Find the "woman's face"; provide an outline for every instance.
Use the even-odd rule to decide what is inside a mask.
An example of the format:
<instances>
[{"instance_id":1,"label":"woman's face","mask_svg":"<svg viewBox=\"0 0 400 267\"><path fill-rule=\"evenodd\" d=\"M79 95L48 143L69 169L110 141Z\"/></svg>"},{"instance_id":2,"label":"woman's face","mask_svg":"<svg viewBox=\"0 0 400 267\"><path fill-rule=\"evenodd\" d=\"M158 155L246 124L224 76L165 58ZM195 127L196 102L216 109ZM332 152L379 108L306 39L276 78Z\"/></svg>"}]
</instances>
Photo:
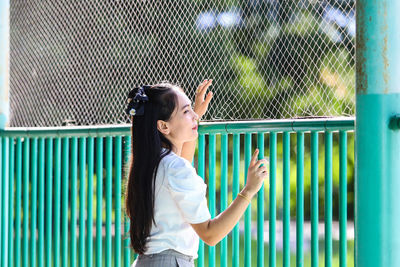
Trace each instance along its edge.
<instances>
[{"instance_id":1,"label":"woman's face","mask_svg":"<svg viewBox=\"0 0 400 267\"><path fill-rule=\"evenodd\" d=\"M188 141L194 141L198 136L197 127L197 122L198 116L193 110L191 106L191 102L184 92L179 90L175 90L177 97L178 101L177 106L168 121L162 123L165 123L166 128L161 131L172 143L176 146Z\"/></svg>"}]
</instances>

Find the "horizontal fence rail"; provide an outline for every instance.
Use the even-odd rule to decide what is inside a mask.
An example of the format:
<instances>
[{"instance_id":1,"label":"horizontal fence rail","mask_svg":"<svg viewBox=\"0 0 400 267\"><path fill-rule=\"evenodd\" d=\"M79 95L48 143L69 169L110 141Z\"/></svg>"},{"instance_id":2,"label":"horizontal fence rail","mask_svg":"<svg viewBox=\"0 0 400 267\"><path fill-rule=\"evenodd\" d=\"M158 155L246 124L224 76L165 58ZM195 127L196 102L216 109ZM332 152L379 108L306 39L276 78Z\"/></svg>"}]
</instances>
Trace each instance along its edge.
<instances>
[{"instance_id":1,"label":"horizontal fence rail","mask_svg":"<svg viewBox=\"0 0 400 267\"><path fill-rule=\"evenodd\" d=\"M349 166L349 146L354 147L353 142L354 119L345 118L269 121L227 122L207 122L200 125L197 151L193 163L208 186L208 203L213 218L226 209L246 182L248 164L255 148L260 148L259 158L269 157L269 178L247 209L240 223L215 247L210 247L200 241L196 266L299 266L323 264L327 266L336 265L336 253L341 267L353 262L349 257L347 231L348 185L352 187L353 165ZM129 222L123 210L125 185L130 156L130 125L116 126L57 128L10 128L0 132L1 138L1 263L5 266L131 266L135 256L129 247ZM338 246L333 245L333 228L336 217L339 228ZM308 225L311 231L309 243L304 240ZM323 222L324 227L322 240L319 225ZM291 230L295 224L296 231Z\"/></svg>"}]
</instances>

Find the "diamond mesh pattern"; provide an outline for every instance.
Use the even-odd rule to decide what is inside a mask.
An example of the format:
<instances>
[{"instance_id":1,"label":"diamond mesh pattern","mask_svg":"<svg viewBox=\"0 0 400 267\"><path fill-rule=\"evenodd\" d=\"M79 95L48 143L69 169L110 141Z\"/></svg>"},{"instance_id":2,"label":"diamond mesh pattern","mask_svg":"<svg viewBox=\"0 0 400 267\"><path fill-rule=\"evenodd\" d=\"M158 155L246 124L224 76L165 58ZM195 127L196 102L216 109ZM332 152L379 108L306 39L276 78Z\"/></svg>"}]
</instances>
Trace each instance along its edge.
<instances>
[{"instance_id":1,"label":"diamond mesh pattern","mask_svg":"<svg viewBox=\"0 0 400 267\"><path fill-rule=\"evenodd\" d=\"M179 83L192 99L198 84L206 78L212 78L214 97L205 120L271 119L324 116L350 116L354 114L355 94L354 53L355 29L354 0L284 0L201 1L197 0L151 1L55 1L11 0L10 74L11 126L41 126L115 124L128 122L128 117L124 114L125 98L130 88L142 84L151 84L164 80Z\"/></svg>"}]
</instances>

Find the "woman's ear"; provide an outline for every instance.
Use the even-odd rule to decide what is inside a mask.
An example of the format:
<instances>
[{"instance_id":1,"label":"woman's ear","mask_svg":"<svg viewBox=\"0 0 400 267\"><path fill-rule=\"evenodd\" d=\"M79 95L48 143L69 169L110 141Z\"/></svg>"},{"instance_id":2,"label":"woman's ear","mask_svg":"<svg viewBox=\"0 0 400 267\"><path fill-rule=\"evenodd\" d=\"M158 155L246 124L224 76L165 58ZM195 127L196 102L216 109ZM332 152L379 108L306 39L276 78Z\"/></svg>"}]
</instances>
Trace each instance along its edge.
<instances>
[{"instance_id":1,"label":"woman's ear","mask_svg":"<svg viewBox=\"0 0 400 267\"><path fill-rule=\"evenodd\" d=\"M157 123L157 128L162 134L167 135L169 134L170 130L168 126L167 122L166 122L162 120L158 120Z\"/></svg>"}]
</instances>

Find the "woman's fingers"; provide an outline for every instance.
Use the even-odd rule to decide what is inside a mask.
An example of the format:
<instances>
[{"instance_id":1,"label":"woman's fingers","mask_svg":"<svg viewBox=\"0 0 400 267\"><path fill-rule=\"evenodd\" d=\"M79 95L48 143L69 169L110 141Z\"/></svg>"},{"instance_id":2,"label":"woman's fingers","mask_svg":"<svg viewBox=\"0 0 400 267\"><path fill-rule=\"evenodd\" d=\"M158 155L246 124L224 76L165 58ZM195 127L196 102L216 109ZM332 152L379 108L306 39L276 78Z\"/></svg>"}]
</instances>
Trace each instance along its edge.
<instances>
[{"instance_id":1,"label":"woman's fingers","mask_svg":"<svg viewBox=\"0 0 400 267\"><path fill-rule=\"evenodd\" d=\"M199 93L201 91L205 84L208 80L206 79L202 82L201 82L196 90L196 93Z\"/></svg>"},{"instance_id":2,"label":"woman's fingers","mask_svg":"<svg viewBox=\"0 0 400 267\"><path fill-rule=\"evenodd\" d=\"M266 165L268 164L268 161L265 159L261 159L259 160L255 163L255 167L258 168L263 164Z\"/></svg>"},{"instance_id":3,"label":"woman's fingers","mask_svg":"<svg viewBox=\"0 0 400 267\"><path fill-rule=\"evenodd\" d=\"M250 167L251 167L256 164L257 158L259 151L260 150L256 149L255 152L254 152L250 162Z\"/></svg>"},{"instance_id":4,"label":"woman's fingers","mask_svg":"<svg viewBox=\"0 0 400 267\"><path fill-rule=\"evenodd\" d=\"M268 168L265 166L260 167L257 171L261 174L266 173L268 172Z\"/></svg>"},{"instance_id":5,"label":"woman's fingers","mask_svg":"<svg viewBox=\"0 0 400 267\"><path fill-rule=\"evenodd\" d=\"M210 102L212 98L213 94L212 92L209 92L206 97L205 102L207 106L208 106L208 105Z\"/></svg>"},{"instance_id":6,"label":"woman's fingers","mask_svg":"<svg viewBox=\"0 0 400 267\"><path fill-rule=\"evenodd\" d=\"M210 80L208 80L205 84L202 89L201 94L203 97L206 93L207 89L211 86L212 82L211 78Z\"/></svg>"},{"instance_id":7,"label":"woman's fingers","mask_svg":"<svg viewBox=\"0 0 400 267\"><path fill-rule=\"evenodd\" d=\"M204 96L206 92L206 89L211 85L212 81L211 79L207 79L203 81L198 87L196 91L196 95L202 99L203 99Z\"/></svg>"},{"instance_id":8,"label":"woman's fingers","mask_svg":"<svg viewBox=\"0 0 400 267\"><path fill-rule=\"evenodd\" d=\"M207 109L213 95L212 92L209 92L204 100L207 89L211 84L212 82L211 78L210 80L205 80L201 83L196 91L195 101L194 108L195 112L199 115L199 117L203 116Z\"/></svg>"}]
</instances>

